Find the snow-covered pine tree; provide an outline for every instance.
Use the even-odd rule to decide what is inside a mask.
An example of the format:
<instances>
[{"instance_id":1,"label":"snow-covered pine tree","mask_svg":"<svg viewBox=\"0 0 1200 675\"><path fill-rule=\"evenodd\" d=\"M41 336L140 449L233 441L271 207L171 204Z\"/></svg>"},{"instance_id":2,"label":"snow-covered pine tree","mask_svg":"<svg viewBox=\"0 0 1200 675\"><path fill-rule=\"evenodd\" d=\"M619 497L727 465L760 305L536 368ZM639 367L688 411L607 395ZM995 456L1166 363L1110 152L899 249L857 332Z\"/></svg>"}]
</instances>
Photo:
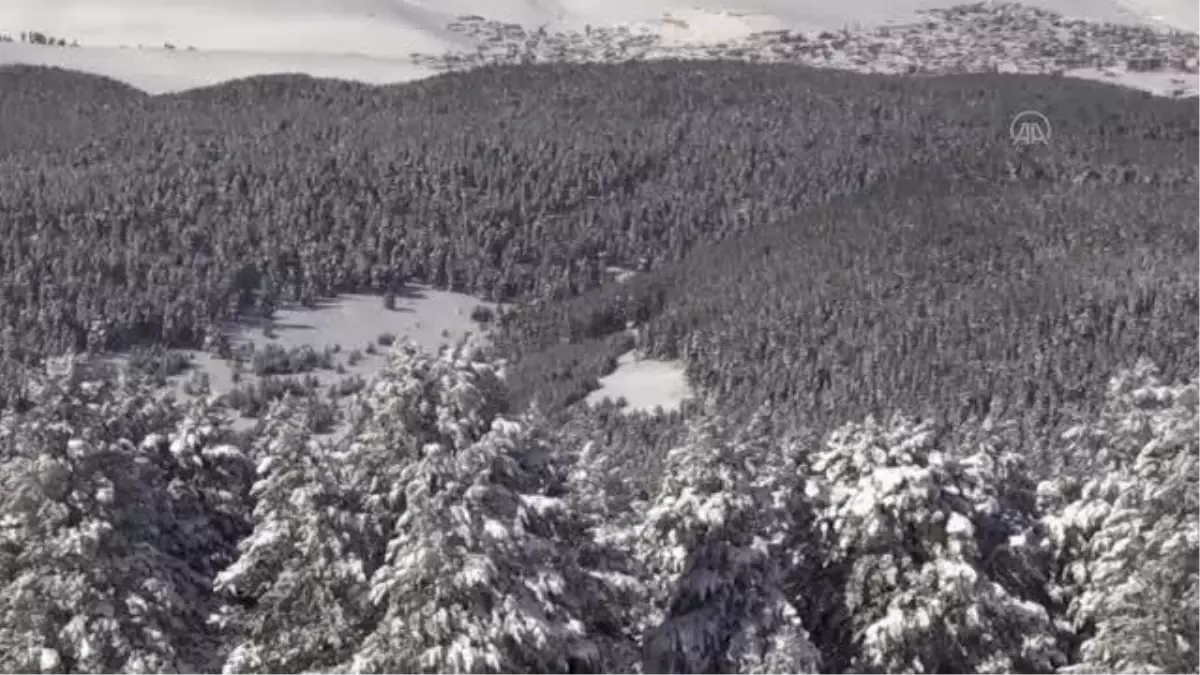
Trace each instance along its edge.
<instances>
[{"instance_id":1,"label":"snow-covered pine tree","mask_svg":"<svg viewBox=\"0 0 1200 675\"><path fill-rule=\"evenodd\" d=\"M1044 482L1040 487L1054 564L1055 593L1079 642L1067 672L1197 672L1198 632L1200 528L1197 411L1197 378L1185 384L1164 385L1152 363L1142 359L1133 369L1117 374L1110 383L1110 400L1097 419L1073 427L1064 434L1062 451L1082 461L1078 474Z\"/></svg>"},{"instance_id":2,"label":"snow-covered pine tree","mask_svg":"<svg viewBox=\"0 0 1200 675\"><path fill-rule=\"evenodd\" d=\"M573 527L565 528L565 544L573 551L574 559L587 575L581 581L589 587L580 595L591 602L583 611L597 627L596 634L611 637L607 648L602 650L606 662L601 672L635 672L640 666L638 643L650 608L646 601L645 573L636 556L638 523L643 513L638 502L629 503L624 499L614 499L609 488L619 472L619 458L605 452L595 441L587 440L580 447L562 455L565 480L565 495Z\"/></svg>"},{"instance_id":3,"label":"snow-covered pine tree","mask_svg":"<svg viewBox=\"0 0 1200 675\"><path fill-rule=\"evenodd\" d=\"M804 515L802 483L796 456L797 446L772 431L764 410L746 428L730 433L716 417L699 422L684 443L669 452L660 489L647 512L640 535L641 556L651 573L651 601L654 611L643 637L643 669L647 672L818 672L820 657L803 626L802 617L785 590L800 568L814 564L815 547L808 546L808 518Z\"/></svg>"},{"instance_id":4,"label":"snow-covered pine tree","mask_svg":"<svg viewBox=\"0 0 1200 675\"><path fill-rule=\"evenodd\" d=\"M372 575L372 600L386 613L347 666L357 672L592 672L604 669L621 639L620 626L602 621L609 610L593 593L602 588L578 563L575 546L583 525L561 497L562 464L539 435L517 422L499 417L506 395L498 370L477 352L461 346L433 358L404 347L397 349L388 373L367 390L347 457L355 458L355 475L380 523L393 523L384 564ZM386 484L363 472L363 467L389 464Z\"/></svg>"},{"instance_id":5,"label":"snow-covered pine tree","mask_svg":"<svg viewBox=\"0 0 1200 675\"><path fill-rule=\"evenodd\" d=\"M369 580L383 562L395 521L405 510L403 472L430 442L467 445L485 432L503 398L503 387L493 367L477 358L478 350L463 343L432 358L407 341L394 344L387 364L350 403L350 431L334 445L314 443L301 409L289 403L276 406L267 416L255 448L259 478L254 487L254 531L241 545L239 559L219 576L218 588L234 600L219 620L233 636L233 647L225 666L227 672L288 672L329 669L349 658L379 617L368 600Z\"/></svg>"},{"instance_id":6,"label":"snow-covered pine tree","mask_svg":"<svg viewBox=\"0 0 1200 675\"><path fill-rule=\"evenodd\" d=\"M150 433L139 443L142 454L157 463L171 481L163 487L169 496L170 512L164 515L173 529L168 541L175 547L168 552L190 561L207 578L212 578L233 561L239 542L249 534L251 509L250 492L254 478L254 466L248 454L228 441L230 433L226 419L216 397L191 399L181 407L182 419L165 433Z\"/></svg>"},{"instance_id":7,"label":"snow-covered pine tree","mask_svg":"<svg viewBox=\"0 0 1200 675\"><path fill-rule=\"evenodd\" d=\"M252 533L240 543L238 559L217 577L215 585L228 601L215 623L224 630L230 651L224 663L224 672L295 672L331 669L352 652L370 625L372 613L366 600L370 547L375 538L364 530L365 520L355 500L339 482L341 466L312 440L307 421L296 403L288 399L273 405L265 416L253 452L258 459L257 478L251 492L254 501Z\"/></svg>"},{"instance_id":8,"label":"snow-covered pine tree","mask_svg":"<svg viewBox=\"0 0 1200 675\"><path fill-rule=\"evenodd\" d=\"M561 500L541 494L539 474L545 467L547 449L527 437L519 423L496 419L491 432L467 447L455 448L429 443L420 459L405 467L406 507L395 528L384 565L372 578L372 599L385 608L386 615L355 656L350 668L356 672L590 672L600 667L602 655L597 644L590 639L573 582L577 574L555 537L555 523L565 505Z\"/></svg>"},{"instance_id":9,"label":"snow-covered pine tree","mask_svg":"<svg viewBox=\"0 0 1200 675\"><path fill-rule=\"evenodd\" d=\"M315 447L293 413L271 415L262 449L254 533L243 545L240 559L219 579L220 588L257 606L227 611L225 624L241 635L226 670L327 670L337 661L357 672L542 671L603 668L610 645L621 640L619 629L603 624L603 599L587 596L595 586L577 562L573 546L582 526L559 497L562 470L548 446L518 424L498 417L507 400L499 369L479 349L461 344L434 357L405 344L396 344L388 364L352 402L350 432L330 447Z\"/></svg>"},{"instance_id":10,"label":"snow-covered pine tree","mask_svg":"<svg viewBox=\"0 0 1200 675\"><path fill-rule=\"evenodd\" d=\"M1062 659L1047 608L1025 595L1038 586L1036 514L1009 513L1023 502L1014 498L1030 482L1022 476L1020 458L1005 450L1000 439L956 452L945 446L941 428L897 416L885 425L871 419L837 428L811 460L812 496L820 509L830 575L844 579L843 600L848 622L845 635L823 646L839 661L838 668L870 672L1050 672Z\"/></svg>"},{"instance_id":11,"label":"snow-covered pine tree","mask_svg":"<svg viewBox=\"0 0 1200 675\"><path fill-rule=\"evenodd\" d=\"M461 340L453 346L444 347L432 356L408 340L395 342L387 356L387 363L353 398L348 412L350 431L331 450L333 459L343 468L341 484L347 495L352 495L361 510L361 530L367 538L364 574L369 578L382 564L395 524L406 508L404 471L433 444L452 449L468 447L487 433L494 418L507 406L507 392L499 364L491 361L478 343Z\"/></svg>"},{"instance_id":12,"label":"snow-covered pine tree","mask_svg":"<svg viewBox=\"0 0 1200 675\"><path fill-rule=\"evenodd\" d=\"M565 454L567 474L566 490L573 511L586 523L587 535L581 538L581 556L593 573L613 584L612 592L629 596L629 601L618 601L625 609L626 621L637 636L651 606L644 602L647 590L641 582L649 577L639 562L639 531L651 496L644 488L656 484L661 462L638 455L655 451L645 445L646 437L613 439L613 433L607 433L608 441L599 441L594 437L606 435L601 425L589 422L577 428L559 428L553 433L569 451ZM600 423L638 425L645 424L626 412L614 412L618 419Z\"/></svg>"},{"instance_id":13,"label":"snow-covered pine tree","mask_svg":"<svg viewBox=\"0 0 1200 675\"><path fill-rule=\"evenodd\" d=\"M177 462L160 460L155 433L168 437L183 420L179 410L158 398L144 381L68 360L37 386L33 408L23 413L6 412L0 420L0 648L0 670L8 672L202 672L216 667L217 643L205 620L214 603L209 572L221 537L203 503L196 504L189 489L177 489L204 467L181 473ZM219 432L188 446L194 457L203 457ZM176 514L189 514L186 524L174 521ZM147 435L153 442L136 443Z\"/></svg>"}]
</instances>

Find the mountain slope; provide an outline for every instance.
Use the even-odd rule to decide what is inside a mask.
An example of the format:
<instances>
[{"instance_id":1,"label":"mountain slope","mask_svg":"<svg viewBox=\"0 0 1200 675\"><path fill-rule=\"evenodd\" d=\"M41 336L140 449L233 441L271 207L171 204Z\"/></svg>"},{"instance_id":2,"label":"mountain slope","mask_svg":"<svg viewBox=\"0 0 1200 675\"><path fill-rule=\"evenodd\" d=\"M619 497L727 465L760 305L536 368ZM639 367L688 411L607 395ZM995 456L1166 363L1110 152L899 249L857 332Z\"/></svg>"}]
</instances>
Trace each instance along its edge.
<instances>
[{"instance_id":1,"label":"mountain slope","mask_svg":"<svg viewBox=\"0 0 1200 675\"><path fill-rule=\"evenodd\" d=\"M848 0L834 4L809 0L609 0L503 0L499 2L408 0L303 0L295 3L282 0L197 0L159 3L148 0L64 0L50 5L29 0L14 0L0 4L0 30L12 36L34 30L81 43L74 50L0 42L0 62L52 65L110 76L154 93L184 89L256 74L292 72L378 83L405 81L429 75L434 69L413 63L411 54L472 53L489 42L486 37L467 36L448 27L464 15L482 15L486 19L519 24L529 30L582 31L588 27L625 28L657 37L667 43L712 44L742 39L755 32L783 29L811 31L853 29L916 20L919 11L952 6L954 0ZM1026 4L1083 20L1171 27L1194 32L1197 28L1197 7L1186 0L1038 0ZM604 54L604 44L596 47L597 58Z\"/></svg>"}]
</instances>

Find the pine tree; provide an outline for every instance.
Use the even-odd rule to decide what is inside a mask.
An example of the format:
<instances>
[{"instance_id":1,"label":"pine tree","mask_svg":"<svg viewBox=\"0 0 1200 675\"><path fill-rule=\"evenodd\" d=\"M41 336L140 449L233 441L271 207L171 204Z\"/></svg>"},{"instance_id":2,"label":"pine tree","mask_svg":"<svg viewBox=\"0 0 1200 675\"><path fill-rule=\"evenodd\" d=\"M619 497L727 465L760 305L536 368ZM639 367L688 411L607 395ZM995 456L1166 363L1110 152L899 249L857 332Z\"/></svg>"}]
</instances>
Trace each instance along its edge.
<instances>
[{"instance_id":1,"label":"pine tree","mask_svg":"<svg viewBox=\"0 0 1200 675\"><path fill-rule=\"evenodd\" d=\"M1046 608L1029 595L1039 587L1041 575L1037 562L1038 533L1033 513L1010 513L1020 502L1010 497L1030 483L1021 477L1021 460L1010 451L982 444L975 452L956 452L946 447L941 430L929 422L919 423L897 416L888 425L869 420L834 431L812 461L814 497L820 509L830 573L844 579L843 598L846 636L830 645L850 669L872 672L1050 672L1061 660L1055 631Z\"/></svg>"},{"instance_id":2,"label":"pine tree","mask_svg":"<svg viewBox=\"0 0 1200 675\"><path fill-rule=\"evenodd\" d=\"M530 441L518 423L496 419L491 432L463 449L429 443L420 459L407 466L402 474L405 508L387 548L386 564L372 578L372 600L385 607L385 616L354 657L350 669L359 672L592 672L602 664L600 647L590 638L573 581L579 574L555 537L565 503L541 493L539 476L546 468L548 449Z\"/></svg>"},{"instance_id":3,"label":"pine tree","mask_svg":"<svg viewBox=\"0 0 1200 675\"><path fill-rule=\"evenodd\" d=\"M224 672L292 672L327 669L342 661L365 632L372 614L365 600L370 552L361 512L355 510L356 500L339 484L337 463L312 442L308 424L294 402L287 398L267 412L254 450L259 458L253 490L253 532L240 544L237 560L217 577L215 586L227 599L227 605L216 623L226 632L231 650L224 664Z\"/></svg>"},{"instance_id":4,"label":"pine tree","mask_svg":"<svg viewBox=\"0 0 1200 675\"><path fill-rule=\"evenodd\" d=\"M604 626L582 612L604 617L605 602L593 596L601 589L578 563L573 545L581 535L582 525L561 496L562 474L555 452L534 432L501 417L507 394L499 368L478 348L462 343L433 357L405 344L395 345L388 368L357 397L352 411L353 429L340 456L350 468L347 481L361 499L374 532L387 533L377 546L384 559L371 576L371 600L384 614L348 664L356 671L466 672L595 670L602 666L611 644L621 642L620 627Z\"/></svg>"},{"instance_id":5,"label":"pine tree","mask_svg":"<svg viewBox=\"0 0 1200 675\"><path fill-rule=\"evenodd\" d=\"M462 344L433 357L407 344L396 344L387 367L353 398L349 434L331 445L312 443L301 415L282 407L272 412L255 452L260 459L253 534L242 543L238 560L218 578L217 586L231 599L220 623L236 637L226 671L286 671L349 668L357 672L536 671L599 670L623 638L619 621L610 621L604 589L580 562L578 552L588 530L561 497L564 470L558 455L534 432L501 417L507 394L498 368L481 350Z\"/></svg>"},{"instance_id":6,"label":"pine tree","mask_svg":"<svg viewBox=\"0 0 1200 675\"><path fill-rule=\"evenodd\" d=\"M713 418L697 425L687 441L669 453L661 487L647 513L641 536L642 554L653 576L651 595L655 613L643 639L643 669L648 672L817 672L821 659L803 626L802 617L785 590L798 569L812 565L815 549L807 545L803 506L797 503L803 492L795 456L796 446L772 433L762 414L748 428L732 434Z\"/></svg>"},{"instance_id":7,"label":"pine tree","mask_svg":"<svg viewBox=\"0 0 1200 675\"><path fill-rule=\"evenodd\" d=\"M196 436L181 411L155 397L146 382L70 360L37 386L34 408L23 414L7 413L0 422L0 462L0 634L0 670L11 672L125 672L206 671L217 667L218 641L206 621L215 604L210 573L237 528L220 525L222 507L206 500L215 494L204 489L222 478L207 475L209 461L228 467L236 463L237 452L220 444L222 429ZM163 457L161 440L165 438L174 454Z\"/></svg>"},{"instance_id":8,"label":"pine tree","mask_svg":"<svg viewBox=\"0 0 1200 675\"><path fill-rule=\"evenodd\" d=\"M1143 359L1133 369L1114 376L1110 386L1110 401L1098 418L1072 427L1064 435L1063 453L1084 460L1079 475L1048 481L1040 486L1054 558L1055 595L1080 643L1068 672L1196 672L1198 630L1196 608L1200 601L1197 491L1198 487L1197 380L1177 385L1163 385L1153 365Z\"/></svg>"},{"instance_id":9,"label":"pine tree","mask_svg":"<svg viewBox=\"0 0 1200 675\"><path fill-rule=\"evenodd\" d=\"M591 602L584 612L597 628L598 637L608 636L607 647L601 650L605 662L601 672L633 672L641 664L637 646L647 614L645 572L636 555L640 503L628 504L612 498L612 491L606 489L621 471L612 454L600 451L596 442L588 440L578 451L563 454L564 486L572 528L564 528L565 545L572 551L575 563L586 573L579 583L587 588L580 595Z\"/></svg>"}]
</instances>

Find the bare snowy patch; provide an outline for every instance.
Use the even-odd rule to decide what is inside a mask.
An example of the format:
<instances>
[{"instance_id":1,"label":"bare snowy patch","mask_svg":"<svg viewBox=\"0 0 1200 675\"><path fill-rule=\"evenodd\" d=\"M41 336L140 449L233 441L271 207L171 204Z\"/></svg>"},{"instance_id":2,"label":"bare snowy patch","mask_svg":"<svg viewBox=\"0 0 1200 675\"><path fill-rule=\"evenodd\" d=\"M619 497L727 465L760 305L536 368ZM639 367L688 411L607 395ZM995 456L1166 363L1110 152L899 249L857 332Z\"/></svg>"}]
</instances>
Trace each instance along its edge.
<instances>
[{"instance_id":1,"label":"bare snowy patch","mask_svg":"<svg viewBox=\"0 0 1200 675\"><path fill-rule=\"evenodd\" d=\"M1200 94L1200 77L1191 73L1159 72L1143 72L1133 71L1123 68L1088 68L1066 71L1066 76L1115 84L1148 92L1156 96L1173 97L1188 97Z\"/></svg>"},{"instance_id":2,"label":"bare snowy patch","mask_svg":"<svg viewBox=\"0 0 1200 675\"><path fill-rule=\"evenodd\" d=\"M635 270L624 268L617 266L610 266L605 269L606 274L613 280L618 283L624 283L637 274Z\"/></svg>"},{"instance_id":3,"label":"bare snowy patch","mask_svg":"<svg viewBox=\"0 0 1200 675\"><path fill-rule=\"evenodd\" d=\"M391 333L399 337L408 337L424 348L435 352L442 344L450 344L459 336L471 331L478 332L478 326L470 320L471 310L480 305L491 305L469 295L437 290L422 286L410 286L397 296L394 309L385 309L381 296L361 294L344 295L321 303L314 309L295 307L280 309L270 325L278 337L270 338L264 336L260 325L243 325L239 336L257 344L275 343L286 348L307 345L317 348L339 344L346 349L372 342L382 333Z\"/></svg>"},{"instance_id":4,"label":"bare snowy patch","mask_svg":"<svg viewBox=\"0 0 1200 675\"><path fill-rule=\"evenodd\" d=\"M188 350L192 368L169 379L168 391L181 401L193 395L196 379L206 379L208 392L221 396L247 397L246 388L262 385L267 379L304 385L317 398L340 406L356 388L350 385L357 379L365 381L384 366L393 341L410 340L431 353L470 334L486 340L486 327L471 319L472 310L480 306L495 308L495 304L467 295L412 285L397 295L392 309L385 308L382 296L351 294L323 301L314 308L288 307L277 311L271 322L247 321L224 327L232 349L240 358L224 359L207 352ZM255 372L254 357L274 348L285 350L311 350L314 361L327 360L327 364L292 373L266 375ZM235 428L249 428L255 423L254 414L235 420Z\"/></svg>"},{"instance_id":5,"label":"bare snowy patch","mask_svg":"<svg viewBox=\"0 0 1200 675\"><path fill-rule=\"evenodd\" d=\"M58 47L0 42L0 65L26 64L56 67L101 75L129 84L151 94L172 93L262 74L281 73L304 73L315 77L344 79L372 84L387 84L421 79L436 73L432 69L416 64L410 58L392 59L358 55L216 51L156 48L82 46L78 47Z\"/></svg>"},{"instance_id":6,"label":"bare snowy patch","mask_svg":"<svg viewBox=\"0 0 1200 675\"><path fill-rule=\"evenodd\" d=\"M350 352L356 350L363 352L361 361L355 365L346 364L347 373L367 374L382 366L388 347L380 344L380 336L390 336L396 340L410 339L424 349L435 352L443 346L453 344L468 333L481 334L481 327L470 318L473 309L481 305L494 307L494 303L485 302L473 296L413 285L397 296L393 309L386 309L380 295L350 294L320 302L315 308L291 307L278 310L269 325L249 321L233 327L234 342L250 342L258 349L273 344L288 349L308 346L316 350L338 346L343 364ZM377 354L367 353L368 344ZM211 363L211 356L203 362Z\"/></svg>"},{"instance_id":7,"label":"bare snowy patch","mask_svg":"<svg viewBox=\"0 0 1200 675\"><path fill-rule=\"evenodd\" d=\"M616 371L600 379L600 388L590 393L585 400L589 404L598 404L607 399L612 400L625 399L628 410L652 411L660 405L665 411L678 410L683 402L692 396L692 391L688 383L682 362L676 361L663 361L639 358L632 350L619 357Z\"/></svg>"}]
</instances>

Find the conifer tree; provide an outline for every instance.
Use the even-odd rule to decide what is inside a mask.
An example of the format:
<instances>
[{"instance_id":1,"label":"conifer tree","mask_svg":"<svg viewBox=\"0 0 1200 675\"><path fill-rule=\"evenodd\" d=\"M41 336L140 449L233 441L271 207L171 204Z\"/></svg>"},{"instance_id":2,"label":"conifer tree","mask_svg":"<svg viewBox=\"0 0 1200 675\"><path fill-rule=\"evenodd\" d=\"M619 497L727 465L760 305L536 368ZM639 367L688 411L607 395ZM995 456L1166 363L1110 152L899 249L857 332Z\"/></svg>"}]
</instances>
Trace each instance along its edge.
<instances>
[{"instance_id":1,"label":"conifer tree","mask_svg":"<svg viewBox=\"0 0 1200 675\"><path fill-rule=\"evenodd\" d=\"M872 672L1049 672L1062 660L1048 610L1026 594L1039 586L1038 537L1033 515L1003 512L1017 502L1007 498L1028 481L1021 478L1020 459L1002 448L948 448L938 426L897 416L885 425L871 420L846 425L834 431L812 461L813 486L827 549L826 561L831 573L844 579L843 598L846 636L830 645L848 668ZM999 558L1011 562L999 568L992 562Z\"/></svg>"},{"instance_id":2,"label":"conifer tree","mask_svg":"<svg viewBox=\"0 0 1200 675\"><path fill-rule=\"evenodd\" d=\"M652 576L650 580L654 616L644 635L642 667L647 672L818 672L820 657L803 626L803 618L786 593L789 579L801 568L812 565L816 550L805 540L807 519L798 500L804 496L793 444L773 433L763 413L746 428L731 433L714 418L698 424L686 442L669 452L661 488L647 511L641 537L643 556Z\"/></svg>"},{"instance_id":3,"label":"conifer tree","mask_svg":"<svg viewBox=\"0 0 1200 675\"><path fill-rule=\"evenodd\" d=\"M1084 459L1076 475L1061 477L1039 485L1054 562L1054 593L1079 641L1068 672L1196 672L1199 630L1196 611L1200 598L1197 565L1200 558L1198 490L1197 379L1174 385L1163 384L1151 362L1142 359L1135 367L1112 378L1109 391L1110 401L1098 418L1074 426L1064 434L1063 454Z\"/></svg>"},{"instance_id":4,"label":"conifer tree","mask_svg":"<svg viewBox=\"0 0 1200 675\"><path fill-rule=\"evenodd\" d=\"M354 671L475 672L596 670L603 667L613 645L621 641L620 627L595 621L606 614L605 601L592 595L600 590L574 556L582 525L561 497L563 474L555 451L521 423L501 418L507 395L500 370L480 348L463 343L431 357L406 344L395 345L388 368L357 397L352 416L354 428L340 455L350 468L346 480L361 501L382 561L370 574L370 600L383 614L347 665Z\"/></svg>"},{"instance_id":5,"label":"conifer tree","mask_svg":"<svg viewBox=\"0 0 1200 675\"><path fill-rule=\"evenodd\" d=\"M237 638L226 664L226 671L287 671L342 668L360 672L558 672L606 669L625 638L620 621L608 619L612 604L578 556L588 530L562 497L565 471L556 451L522 424L501 417L506 393L500 371L480 349L463 344L434 356L398 343L386 367L352 400L350 432L335 444L313 443L297 411L280 406L269 417L255 452L260 459L253 533L241 546L239 559L219 577L217 585L231 600L221 622Z\"/></svg>"},{"instance_id":6,"label":"conifer tree","mask_svg":"<svg viewBox=\"0 0 1200 675\"><path fill-rule=\"evenodd\" d=\"M371 599L385 608L385 615L354 657L350 669L357 672L585 672L597 670L604 661L599 645L590 637L575 583L580 574L556 537L565 502L542 494L540 473L546 469L547 450L528 440L519 423L496 419L491 432L465 448L450 448L432 443L402 473L405 507L387 547L386 562L372 578Z\"/></svg>"},{"instance_id":7,"label":"conifer tree","mask_svg":"<svg viewBox=\"0 0 1200 675\"><path fill-rule=\"evenodd\" d=\"M207 671L217 668L218 642L206 619L216 605L210 573L237 532L236 507L228 510L215 485L238 474L238 450L220 443L225 432L217 426L198 434L192 421L169 402L158 399L144 381L69 358L36 385L36 403L27 413L6 413L0 423L0 523L0 670L11 672L166 672ZM205 415L203 404L194 412Z\"/></svg>"},{"instance_id":8,"label":"conifer tree","mask_svg":"<svg viewBox=\"0 0 1200 675\"><path fill-rule=\"evenodd\" d=\"M257 478L251 493L255 503L252 514L253 532L239 545L238 558L216 578L215 585L228 602L216 622L225 632L230 650L224 665L225 672L296 672L334 667L355 646L371 616L365 598L369 559L362 515L355 509L356 500L340 486L338 464L312 442L306 419L294 402L287 398L267 413L254 450L258 457Z\"/></svg>"}]
</instances>

